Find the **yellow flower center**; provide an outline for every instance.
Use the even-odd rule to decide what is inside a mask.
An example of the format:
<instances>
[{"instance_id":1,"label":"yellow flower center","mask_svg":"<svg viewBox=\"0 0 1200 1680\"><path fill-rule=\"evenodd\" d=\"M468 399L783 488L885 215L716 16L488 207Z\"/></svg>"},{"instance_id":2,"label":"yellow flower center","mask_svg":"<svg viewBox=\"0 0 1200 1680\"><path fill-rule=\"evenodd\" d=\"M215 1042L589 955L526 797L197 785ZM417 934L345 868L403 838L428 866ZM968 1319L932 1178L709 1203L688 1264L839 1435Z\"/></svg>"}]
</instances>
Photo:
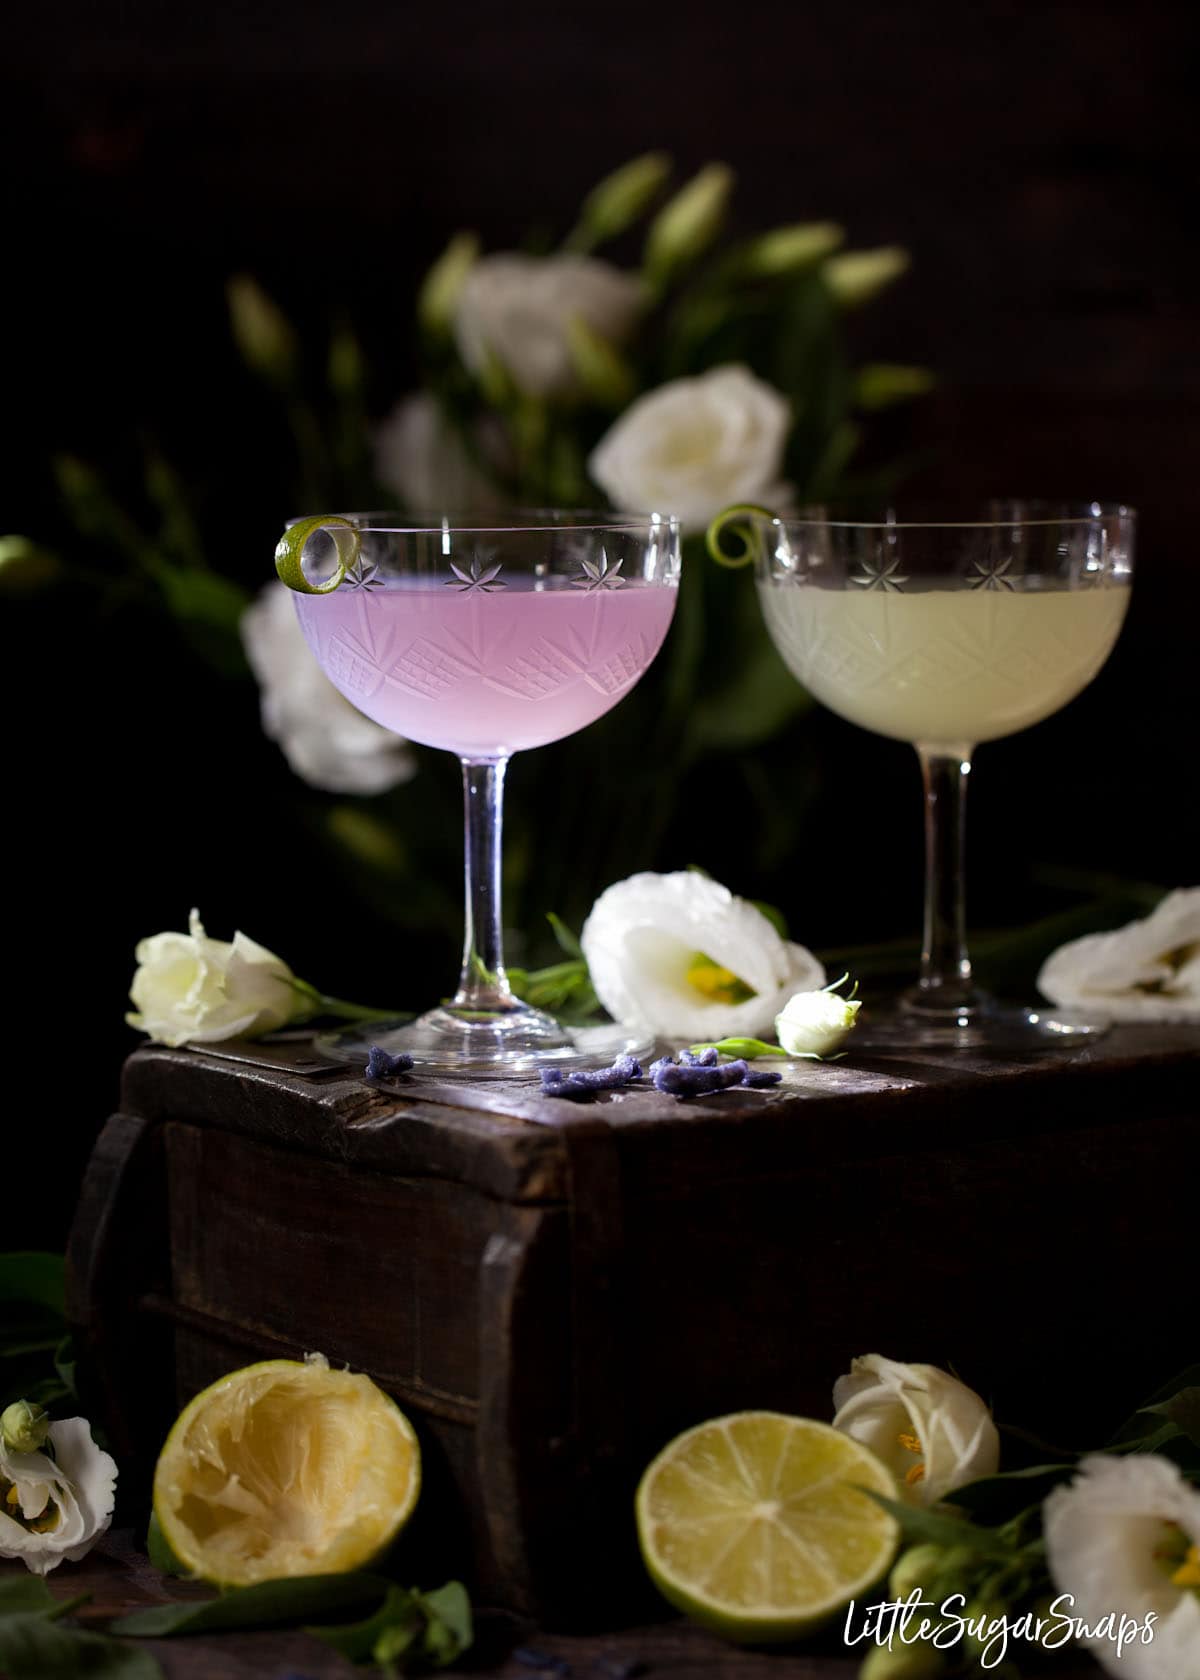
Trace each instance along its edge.
<instances>
[{"instance_id":1,"label":"yellow flower center","mask_svg":"<svg viewBox=\"0 0 1200 1680\"><path fill-rule=\"evenodd\" d=\"M0 1487L4 1487L3 1498L3 1507L5 1514L29 1531L38 1534L51 1532L58 1527L61 1514L57 1505L53 1499L49 1500L44 1511L37 1518L27 1518L21 1505L19 1490L15 1484L6 1484L0 1478Z\"/></svg>"},{"instance_id":2,"label":"yellow flower center","mask_svg":"<svg viewBox=\"0 0 1200 1680\"><path fill-rule=\"evenodd\" d=\"M1190 1537L1177 1523L1166 1521L1163 1525L1163 1538L1153 1552L1153 1557L1173 1585L1186 1589L1200 1588L1200 1545L1191 1541Z\"/></svg>"},{"instance_id":3,"label":"yellow flower center","mask_svg":"<svg viewBox=\"0 0 1200 1680\"><path fill-rule=\"evenodd\" d=\"M690 959L686 974L687 981L704 996L712 1001L732 1005L748 1001L757 994L732 971L724 967L702 952L696 952Z\"/></svg>"},{"instance_id":4,"label":"yellow flower center","mask_svg":"<svg viewBox=\"0 0 1200 1680\"><path fill-rule=\"evenodd\" d=\"M1193 1544L1189 1546L1181 1565L1171 1574L1171 1580L1174 1585L1182 1587L1200 1587L1200 1546Z\"/></svg>"},{"instance_id":5,"label":"yellow flower center","mask_svg":"<svg viewBox=\"0 0 1200 1680\"><path fill-rule=\"evenodd\" d=\"M923 1447L919 1437L913 1432L901 1432L897 1436L898 1443L908 1452L917 1455L923 1455ZM906 1486L916 1486L925 1476L926 1471L924 1461L912 1466L903 1477Z\"/></svg>"}]
</instances>

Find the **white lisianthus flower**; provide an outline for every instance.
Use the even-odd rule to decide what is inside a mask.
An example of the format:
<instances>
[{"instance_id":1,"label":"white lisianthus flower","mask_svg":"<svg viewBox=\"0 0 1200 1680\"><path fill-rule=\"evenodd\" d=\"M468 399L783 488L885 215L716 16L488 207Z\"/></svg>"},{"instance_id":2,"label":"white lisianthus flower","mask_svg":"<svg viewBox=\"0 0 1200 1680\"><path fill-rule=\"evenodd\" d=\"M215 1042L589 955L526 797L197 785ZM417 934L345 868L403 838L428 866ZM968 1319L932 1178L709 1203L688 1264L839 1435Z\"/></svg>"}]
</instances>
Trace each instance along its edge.
<instances>
[{"instance_id":1,"label":"white lisianthus flower","mask_svg":"<svg viewBox=\"0 0 1200 1680\"><path fill-rule=\"evenodd\" d=\"M862 1001L840 995L832 988L795 993L774 1020L779 1045L791 1056L825 1058L837 1051L855 1026Z\"/></svg>"},{"instance_id":2,"label":"white lisianthus flower","mask_svg":"<svg viewBox=\"0 0 1200 1680\"><path fill-rule=\"evenodd\" d=\"M0 1558L21 1560L31 1572L44 1576L64 1560L79 1561L91 1548L112 1523L117 1468L112 1458L94 1443L87 1420L77 1417L50 1423L46 1450L14 1451L0 1434L0 1477L11 1491L0 1505Z\"/></svg>"},{"instance_id":3,"label":"white lisianthus flower","mask_svg":"<svg viewBox=\"0 0 1200 1680\"><path fill-rule=\"evenodd\" d=\"M693 870L665 874L639 873L604 890L582 928L581 942L597 997L617 1022L665 1037L708 1041L730 1036L756 1036L768 1030L784 999L797 989L817 985L825 978L821 965L805 947L785 941L762 912L715 881Z\"/></svg>"},{"instance_id":4,"label":"white lisianthus flower","mask_svg":"<svg viewBox=\"0 0 1200 1680\"><path fill-rule=\"evenodd\" d=\"M1176 890L1162 899L1151 915L1110 933L1086 936L1063 945L1048 958L1037 978L1042 994L1059 1006L1081 1007L1114 1021L1183 1021L1200 1019L1200 887Z\"/></svg>"},{"instance_id":5,"label":"white lisianthus flower","mask_svg":"<svg viewBox=\"0 0 1200 1680\"><path fill-rule=\"evenodd\" d=\"M1101 1637L1082 1640L1105 1670L1126 1680L1195 1680L1200 1671L1200 1491L1186 1483L1174 1463L1156 1454L1094 1455L1083 1459L1073 1483L1052 1492L1042 1507L1048 1566L1056 1587L1075 1601L1061 1611L1094 1626L1109 1618L1153 1619L1151 1642L1133 1641L1117 1657L1117 1644Z\"/></svg>"},{"instance_id":6,"label":"white lisianthus flower","mask_svg":"<svg viewBox=\"0 0 1200 1680\"><path fill-rule=\"evenodd\" d=\"M280 746L292 770L306 783L323 791L370 795L381 793L411 778L417 765L407 742L361 714L324 675L301 630L289 588L279 581L269 583L241 617L241 633L246 655L259 683L263 731Z\"/></svg>"},{"instance_id":7,"label":"white lisianthus flower","mask_svg":"<svg viewBox=\"0 0 1200 1680\"><path fill-rule=\"evenodd\" d=\"M312 1013L312 998L296 988L291 969L278 957L238 931L232 943L208 938L195 908L190 913L188 934L164 932L139 941L135 951L137 967L129 993L137 1011L126 1015L128 1024L148 1034L155 1041L173 1047L186 1043L214 1042L238 1036L253 1036L279 1028L300 1015Z\"/></svg>"},{"instance_id":8,"label":"white lisianthus flower","mask_svg":"<svg viewBox=\"0 0 1200 1680\"><path fill-rule=\"evenodd\" d=\"M933 1505L967 1482L996 1473L999 1460L999 1437L988 1408L980 1396L956 1378L932 1365L901 1363L873 1354L853 1359L850 1373L838 1379L834 1388L834 1426L870 1448L894 1472L903 1498L914 1504Z\"/></svg>"},{"instance_id":9,"label":"white lisianthus flower","mask_svg":"<svg viewBox=\"0 0 1200 1680\"><path fill-rule=\"evenodd\" d=\"M791 487L779 480L792 409L783 395L738 364L727 364L698 377L676 379L641 396L616 420L589 458L589 472L617 508L634 510L659 509L676 515L682 523L703 527L728 504L750 502L777 506L791 498Z\"/></svg>"},{"instance_id":10,"label":"white lisianthus flower","mask_svg":"<svg viewBox=\"0 0 1200 1680\"><path fill-rule=\"evenodd\" d=\"M458 293L455 308L455 338L464 363L475 375L486 376L489 358L494 358L524 394L544 399L570 396L577 390L577 376L569 338L571 322L580 322L612 347L626 341L647 301L641 281L596 258L567 254L541 258L514 253L503 253L482 258L470 269Z\"/></svg>"},{"instance_id":11,"label":"white lisianthus flower","mask_svg":"<svg viewBox=\"0 0 1200 1680\"><path fill-rule=\"evenodd\" d=\"M506 506L505 496L470 457L461 437L431 393L419 392L403 398L374 432L375 471L380 481L399 496L409 509L424 513L459 510L481 513L498 512ZM488 460L498 459L503 440L496 433L480 432L480 446Z\"/></svg>"}]
</instances>

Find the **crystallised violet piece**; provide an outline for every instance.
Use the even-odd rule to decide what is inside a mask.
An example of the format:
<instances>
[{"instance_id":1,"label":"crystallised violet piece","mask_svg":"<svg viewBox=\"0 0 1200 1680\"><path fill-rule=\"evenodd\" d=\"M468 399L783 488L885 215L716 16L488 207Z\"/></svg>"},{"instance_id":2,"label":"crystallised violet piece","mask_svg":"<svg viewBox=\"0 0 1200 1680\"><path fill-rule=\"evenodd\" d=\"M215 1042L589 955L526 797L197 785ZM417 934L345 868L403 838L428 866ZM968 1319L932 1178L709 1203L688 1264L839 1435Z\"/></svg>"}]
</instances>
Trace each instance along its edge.
<instances>
[{"instance_id":1,"label":"crystallised violet piece","mask_svg":"<svg viewBox=\"0 0 1200 1680\"><path fill-rule=\"evenodd\" d=\"M651 1065L650 1076L657 1090L682 1098L738 1087L755 1089L766 1088L780 1083L782 1076L779 1072L751 1070L744 1059L739 1058L721 1063L715 1047L710 1047L698 1055L686 1049L681 1051L678 1062L668 1055Z\"/></svg>"},{"instance_id":2,"label":"crystallised violet piece","mask_svg":"<svg viewBox=\"0 0 1200 1680\"><path fill-rule=\"evenodd\" d=\"M540 1069L543 1094L574 1099L594 1092L621 1089L644 1076L640 1062L632 1055L624 1055L617 1058L611 1067L594 1070L579 1070L568 1072L555 1068Z\"/></svg>"},{"instance_id":3,"label":"crystallised violet piece","mask_svg":"<svg viewBox=\"0 0 1200 1680\"><path fill-rule=\"evenodd\" d=\"M392 1055L378 1045L369 1046L365 1077L369 1080L377 1080L390 1077L409 1070L414 1066L414 1059L411 1054L403 1053Z\"/></svg>"}]
</instances>

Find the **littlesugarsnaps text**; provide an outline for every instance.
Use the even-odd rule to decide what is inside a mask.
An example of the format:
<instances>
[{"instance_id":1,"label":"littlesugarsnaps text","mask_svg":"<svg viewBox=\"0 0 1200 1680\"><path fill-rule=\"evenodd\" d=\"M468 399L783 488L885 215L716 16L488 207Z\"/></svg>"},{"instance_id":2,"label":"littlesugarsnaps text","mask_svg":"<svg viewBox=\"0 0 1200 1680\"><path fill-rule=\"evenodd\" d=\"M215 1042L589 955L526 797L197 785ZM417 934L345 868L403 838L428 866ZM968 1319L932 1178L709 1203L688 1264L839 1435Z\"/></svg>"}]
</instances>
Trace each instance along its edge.
<instances>
[{"instance_id":1,"label":"littlesugarsnaps text","mask_svg":"<svg viewBox=\"0 0 1200 1680\"><path fill-rule=\"evenodd\" d=\"M968 1639L983 1670L1003 1663L1013 1642L1033 1643L1045 1650L1059 1649L1073 1639L1110 1641L1118 1658L1128 1646L1152 1644L1157 1614L1149 1612L1139 1619L1115 1610L1092 1622L1073 1615L1075 1596L1063 1592L1041 1611L1027 1611L1019 1615L968 1613L964 1594L953 1594L939 1604L923 1598L917 1587L904 1599L888 1600L865 1606L860 1615L853 1599L847 1608L843 1637L847 1647L869 1640L890 1650L923 1642L945 1651Z\"/></svg>"}]
</instances>

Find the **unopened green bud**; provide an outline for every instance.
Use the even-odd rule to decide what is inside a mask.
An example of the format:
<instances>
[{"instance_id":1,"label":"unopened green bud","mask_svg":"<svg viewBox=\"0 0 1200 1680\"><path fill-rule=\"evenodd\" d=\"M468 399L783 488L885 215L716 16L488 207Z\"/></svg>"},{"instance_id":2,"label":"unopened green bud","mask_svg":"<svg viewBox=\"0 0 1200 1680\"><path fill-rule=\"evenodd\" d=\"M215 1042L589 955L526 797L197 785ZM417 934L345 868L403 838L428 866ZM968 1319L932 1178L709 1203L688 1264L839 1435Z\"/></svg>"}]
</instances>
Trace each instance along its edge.
<instances>
[{"instance_id":1,"label":"unopened green bud","mask_svg":"<svg viewBox=\"0 0 1200 1680\"><path fill-rule=\"evenodd\" d=\"M844 309L855 308L871 300L908 270L911 260L906 250L897 246L887 246L873 249L841 253L827 259L822 266L822 275L836 302Z\"/></svg>"},{"instance_id":2,"label":"unopened green bud","mask_svg":"<svg viewBox=\"0 0 1200 1680\"><path fill-rule=\"evenodd\" d=\"M361 392L365 381L365 368L361 347L355 334L346 323L342 321L335 328L330 341L328 364L328 375L331 388L339 395L354 396Z\"/></svg>"},{"instance_id":3,"label":"unopened green bud","mask_svg":"<svg viewBox=\"0 0 1200 1680\"><path fill-rule=\"evenodd\" d=\"M20 1453L30 1453L40 1450L46 1440L49 1430L49 1419L45 1410L40 1405L21 1400L9 1405L0 1416L0 1437L8 1450Z\"/></svg>"},{"instance_id":4,"label":"unopened green bud","mask_svg":"<svg viewBox=\"0 0 1200 1680\"><path fill-rule=\"evenodd\" d=\"M889 1595L896 1599L906 1599L914 1589L920 1589L923 1593L945 1573L946 1548L933 1543L924 1543L905 1550L897 1559L889 1577Z\"/></svg>"},{"instance_id":5,"label":"unopened green bud","mask_svg":"<svg viewBox=\"0 0 1200 1680\"><path fill-rule=\"evenodd\" d=\"M0 536L0 589L16 592L31 592L54 580L61 570L61 564L55 555L20 535Z\"/></svg>"},{"instance_id":6,"label":"unopened green bud","mask_svg":"<svg viewBox=\"0 0 1200 1680\"><path fill-rule=\"evenodd\" d=\"M780 227L763 234L751 242L744 252L744 268L750 276L768 278L796 271L830 255L842 242L845 230L830 221Z\"/></svg>"},{"instance_id":7,"label":"unopened green bud","mask_svg":"<svg viewBox=\"0 0 1200 1680\"><path fill-rule=\"evenodd\" d=\"M873 1647L859 1669L859 1680L932 1680L944 1672L945 1662L938 1650L927 1642L902 1643L897 1639L890 1650L886 1645Z\"/></svg>"},{"instance_id":8,"label":"unopened green bud","mask_svg":"<svg viewBox=\"0 0 1200 1680\"><path fill-rule=\"evenodd\" d=\"M436 336L445 337L451 330L458 299L463 283L479 256L480 244L477 234L463 231L456 234L450 241L445 250L428 271L418 293L417 316L422 329Z\"/></svg>"},{"instance_id":9,"label":"unopened green bud","mask_svg":"<svg viewBox=\"0 0 1200 1680\"><path fill-rule=\"evenodd\" d=\"M855 378L854 400L859 408L870 411L877 410L926 394L936 383L934 375L927 369L917 366L894 364L868 364L859 369Z\"/></svg>"},{"instance_id":10,"label":"unopened green bud","mask_svg":"<svg viewBox=\"0 0 1200 1680\"><path fill-rule=\"evenodd\" d=\"M609 408L619 408L630 402L636 387L636 381L631 369L619 352L580 317L574 317L567 322L567 340L574 369L580 385L589 397Z\"/></svg>"},{"instance_id":11,"label":"unopened green bud","mask_svg":"<svg viewBox=\"0 0 1200 1680\"><path fill-rule=\"evenodd\" d=\"M295 335L282 312L252 276L242 274L233 276L227 284L226 292L234 340L245 362L254 370L275 381L286 382L294 372L297 356Z\"/></svg>"},{"instance_id":12,"label":"unopened green bud","mask_svg":"<svg viewBox=\"0 0 1200 1680\"><path fill-rule=\"evenodd\" d=\"M643 213L665 184L671 172L671 158L663 152L650 152L635 158L600 181L584 200L577 225L565 242L568 249L583 252L591 250L594 246L623 232Z\"/></svg>"},{"instance_id":13,"label":"unopened green bud","mask_svg":"<svg viewBox=\"0 0 1200 1680\"><path fill-rule=\"evenodd\" d=\"M711 242L722 224L735 179L734 173L727 165L714 163L704 167L665 205L650 225L645 248L645 268L652 281L661 285L682 267L696 258Z\"/></svg>"}]
</instances>

